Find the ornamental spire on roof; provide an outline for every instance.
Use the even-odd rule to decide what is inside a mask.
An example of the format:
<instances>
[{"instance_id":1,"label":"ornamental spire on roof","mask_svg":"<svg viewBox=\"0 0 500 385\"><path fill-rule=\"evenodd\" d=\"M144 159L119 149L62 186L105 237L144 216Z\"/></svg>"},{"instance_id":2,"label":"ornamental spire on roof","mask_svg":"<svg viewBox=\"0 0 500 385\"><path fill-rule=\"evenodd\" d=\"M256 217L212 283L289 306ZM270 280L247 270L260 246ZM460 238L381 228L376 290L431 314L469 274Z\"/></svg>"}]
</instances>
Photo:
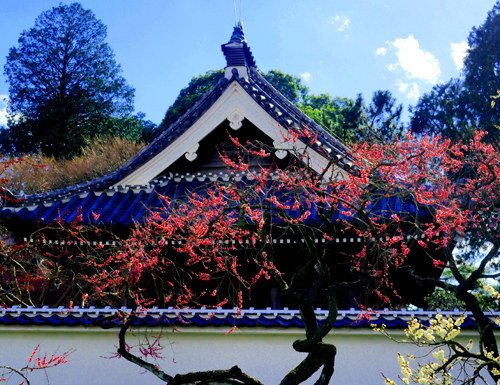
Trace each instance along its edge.
<instances>
[{"instance_id":1,"label":"ornamental spire on roof","mask_svg":"<svg viewBox=\"0 0 500 385\"><path fill-rule=\"evenodd\" d=\"M245 42L246 44L246 40L244 35L243 22L241 21L239 21L237 25L234 27L232 36L231 37L229 43L233 42L237 42L241 43Z\"/></svg>"},{"instance_id":2,"label":"ornamental spire on roof","mask_svg":"<svg viewBox=\"0 0 500 385\"><path fill-rule=\"evenodd\" d=\"M233 32L229 41L227 44L222 45L222 50L225 56L227 64L225 68L232 67L256 67L255 61L249 47L248 46L244 35L243 24L240 20L234 28Z\"/></svg>"}]
</instances>

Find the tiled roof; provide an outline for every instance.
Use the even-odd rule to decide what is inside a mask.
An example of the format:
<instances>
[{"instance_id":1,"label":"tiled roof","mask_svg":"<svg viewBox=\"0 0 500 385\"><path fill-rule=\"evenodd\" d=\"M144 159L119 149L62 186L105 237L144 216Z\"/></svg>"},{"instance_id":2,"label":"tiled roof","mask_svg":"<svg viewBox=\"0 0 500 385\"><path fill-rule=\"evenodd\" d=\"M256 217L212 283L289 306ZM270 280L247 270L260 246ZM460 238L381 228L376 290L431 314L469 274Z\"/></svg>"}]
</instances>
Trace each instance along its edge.
<instances>
[{"instance_id":1,"label":"tiled roof","mask_svg":"<svg viewBox=\"0 0 500 385\"><path fill-rule=\"evenodd\" d=\"M163 177L146 186L132 186L112 188L102 191L90 191L76 195L38 202L27 202L17 207L6 207L0 210L0 218L7 220L17 220L48 224L55 221L70 223L76 219L86 224L130 226L133 222L141 222L149 210L159 209L164 205L160 195L166 196L171 200L182 196L187 192L196 191L199 195L209 185L216 181L222 182L229 179L230 175L200 175L195 175ZM373 213L379 215L391 215L395 213L407 215L416 215L416 207L408 201L401 201L398 197L383 198L374 208ZM306 222L312 225L322 223L314 206ZM352 218L343 214L341 206L334 214L332 220L351 220ZM232 175L241 183L253 183L244 175ZM429 212L421 209L418 213L418 217L425 217ZM290 209L289 213L293 218L299 212Z\"/></svg>"},{"instance_id":2,"label":"tiled roof","mask_svg":"<svg viewBox=\"0 0 500 385\"><path fill-rule=\"evenodd\" d=\"M141 312L134 321L135 326L188 326L204 327L208 326L292 328L303 328L304 324L298 310L273 310L269 309L258 310L251 308L242 310L241 315L237 315L236 309L195 309L181 310L172 308L164 309L154 309ZM14 307L6 309L0 309L0 326L23 325L52 326L98 326L111 327L121 325L121 320L118 309L108 308L101 309L89 308L81 309L77 307L70 309L60 307L55 309L46 307L42 308L24 308ZM429 326L429 321L436 313L432 311L407 311L403 310L368 312L351 309L349 310L340 310L333 329L347 328L352 329L370 328L373 324L379 326L385 324L388 329L400 329L405 328L412 317L419 319L423 325ZM462 329L476 329L476 323L470 312L466 312L465 322L461 325ZM317 309L316 313L319 325L323 323L329 313L325 310ZM452 312L445 311L439 312L446 317L451 315L457 318L462 315L463 311L456 310ZM500 315L500 312L486 312L486 316L493 320ZM119 310L130 313L131 309L123 308Z\"/></svg>"},{"instance_id":3,"label":"tiled roof","mask_svg":"<svg viewBox=\"0 0 500 385\"><path fill-rule=\"evenodd\" d=\"M147 146L117 171L96 179L57 190L44 193L26 196L15 206L24 206L38 202L58 201L67 197L71 197L91 191L103 191L116 184L126 176L161 152L192 126L215 102L232 81L238 81L252 98L274 119L285 128L306 127L317 136L317 143L312 146L327 157L338 155L342 158L341 163L345 165L351 160L345 147L284 97L269 84L253 67L249 72L249 79L238 77L237 71L233 71L233 79L223 78L182 116L158 136Z\"/></svg>"},{"instance_id":4,"label":"tiled roof","mask_svg":"<svg viewBox=\"0 0 500 385\"><path fill-rule=\"evenodd\" d=\"M161 205L156 193L172 196L187 186L192 190L206 183L206 179L203 175L189 176L152 181L147 185L113 187L131 173L146 163L170 145L193 125L219 98L231 82L238 82L247 93L277 122L283 127L297 129L307 127L317 138L313 148L327 157L337 157L341 166L348 170L351 159L347 149L270 85L259 73L252 58L248 71L248 78L239 77L237 69L232 69L232 79L223 78L184 114L135 156L118 170L108 175L86 182L49 192L27 196L14 200L4 200L4 205L0 209L0 218L4 220L18 220L49 223L55 220L70 222L81 215L84 223L118 224L128 226L134 221L139 221L148 209L153 209ZM392 206L400 204L389 199L381 202L380 211L384 210L384 205ZM313 222L318 219L313 215L309 220ZM98 216L96 221L94 214Z\"/></svg>"},{"instance_id":5,"label":"tiled roof","mask_svg":"<svg viewBox=\"0 0 500 385\"><path fill-rule=\"evenodd\" d=\"M313 135L317 135L317 141L312 147L327 157L332 157L338 155L342 157L340 164L345 166L348 162L352 161L348 150L339 140L335 138L318 124L299 109L279 92L254 68L249 68L248 84L245 79L238 79L249 94L279 123L284 127L289 128L307 128Z\"/></svg>"}]
</instances>

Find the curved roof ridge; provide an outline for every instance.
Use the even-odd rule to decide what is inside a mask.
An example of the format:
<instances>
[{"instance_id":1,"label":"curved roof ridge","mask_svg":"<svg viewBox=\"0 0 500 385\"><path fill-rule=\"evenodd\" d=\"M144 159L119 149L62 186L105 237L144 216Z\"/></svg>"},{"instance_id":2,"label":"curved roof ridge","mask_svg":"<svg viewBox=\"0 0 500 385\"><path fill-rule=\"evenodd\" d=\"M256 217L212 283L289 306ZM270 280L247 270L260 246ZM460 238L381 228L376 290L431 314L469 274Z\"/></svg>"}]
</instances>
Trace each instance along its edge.
<instances>
[{"instance_id":1,"label":"curved roof ridge","mask_svg":"<svg viewBox=\"0 0 500 385\"><path fill-rule=\"evenodd\" d=\"M277 101L281 104L286 113L299 124L310 129L315 133L318 134L318 139L321 143L329 146L336 150L337 153L345 157L347 161L352 161L352 157L350 156L350 152L345 145L342 144L340 140L330 133L308 116L278 91L261 75L257 69L253 68L249 68L249 76L251 81L262 89L262 91L270 96L272 100ZM291 127L285 126L287 128L293 128Z\"/></svg>"}]
</instances>

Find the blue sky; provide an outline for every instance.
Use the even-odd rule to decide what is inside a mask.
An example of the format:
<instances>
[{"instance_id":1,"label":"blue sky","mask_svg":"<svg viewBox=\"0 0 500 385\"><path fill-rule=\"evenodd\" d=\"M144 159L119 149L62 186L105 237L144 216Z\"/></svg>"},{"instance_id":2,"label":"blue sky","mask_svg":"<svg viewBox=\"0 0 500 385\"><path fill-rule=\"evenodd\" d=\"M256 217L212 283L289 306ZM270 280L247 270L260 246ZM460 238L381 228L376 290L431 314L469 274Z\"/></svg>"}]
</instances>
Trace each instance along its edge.
<instances>
[{"instance_id":1,"label":"blue sky","mask_svg":"<svg viewBox=\"0 0 500 385\"><path fill-rule=\"evenodd\" d=\"M252 50L259 69L265 71L276 69L301 77L313 94L328 93L333 96L354 97L360 92L367 101L376 90L390 90L406 108L437 83L459 76L467 38L472 27L481 25L496 1L485 0L243 0L241 13L247 41ZM182 87L186 86L191 78L212 69L224 68L225 62L220 46L228 41L235 21L233 0L82 0L81 4L92 11L108 28L108 43L114 51L127 82L135 88L135 107L155 123L159 123ZM3 69L9 48L16 45L21 32L32 27L37 16L44 11L58 5L61 0L0 0L0 65ZM3 75L0 84L0 95L9 95L6 79ZM5 105L0 101L0 124L5 123ZM240 0L235 1L239 12Z\"/></svg>"}]
</instances>

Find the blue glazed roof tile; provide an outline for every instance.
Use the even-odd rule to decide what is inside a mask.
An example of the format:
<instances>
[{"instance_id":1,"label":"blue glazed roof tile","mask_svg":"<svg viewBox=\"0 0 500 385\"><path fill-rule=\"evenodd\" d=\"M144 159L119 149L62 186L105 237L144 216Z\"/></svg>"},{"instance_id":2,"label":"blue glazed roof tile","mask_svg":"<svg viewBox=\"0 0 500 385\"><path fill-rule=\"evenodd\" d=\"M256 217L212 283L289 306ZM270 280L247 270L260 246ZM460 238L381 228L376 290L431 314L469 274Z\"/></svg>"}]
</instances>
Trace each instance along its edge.
<instances>
[{"instance_id":1,"label":"blue glazed roof tile","mask_svg":"<svg viewBox=\"0 0 500 385\"><path fill-rule=\"evenodd\" d=\"M186 309L181 310L172 308L160 309L155 308L139 314L134 321L134 326L170 326L197 327L220 326L233 327L295 328L305 327L298 310L270 310L243 309L238 317L236 309ZM60 327L93 326L115 327L121 325L121 319L118 314L118 310L130 313L131 309L113 309L109 308L101 309L81 309L77 307L70 309L60 307L56 309L44 308L22 308L14 307L0 310L0 326L25 325L36 325ZM436 313L432 311L379 311L371 313L351 309L340 311L337 319L334 324L334 329L371 329L371 325L380 326L385 323L387 329L401 329L406 328L412 316L418 319L427 327L430 320ZM476 329L476 323L470 312L466 312L465 322L461 325L461 329ZM320 326L329 314L323 310L317 310L316 313ZM452 312L441 312L445 317L452 316L458 319L464 312L456 310ZM493 321L496 317L500 316L500 312L487 312L486 315Z\"/></svg>"},{"instance_id":2,"label":"blue glazed roof tile","mask_svg":"<svg viewBox=\"0 0 500 385\"><path fill-rule=\"evenodd\" d=\"M201 196L209 185L216 180L203 177L191 177L182 177L166 178L154 185L146 186L148 188L131 188L109 189L103 192L91 192L87 194L75 195L71 199L61 198L46 204L40 203L32 206L15 208L9 207L0 210L0 218L17 219L22 221L51 223L57 221L64 223L72 223L80 214L83 224L116 225L130 226L135 221L140 222L149 210L156 210L163 207L163 201L160 196L167 196L170 200L181 199L187 192L195 191ZM409 215L415 214L416 210L415 206L409 202L403 202L397 197L381 198L372 208L372 214L390 216L394 213ZM316 206L312 204L310 208L311 213L307 220L310 225L321 223ZM341 204L333 214L332 221L345 220L349 221L353 218L342 213L343 208ZM299 217L299 210L288 210L290 217ZM427 210L420 209L418 213L421 218L429 215ZM242 178L242 183L253 183ZM283 203L287 203L287 198L282 198ZM275 217L276 222L281 221ZM223 181L220 177L217 181Z\"/></svg>"}]
</instances>

